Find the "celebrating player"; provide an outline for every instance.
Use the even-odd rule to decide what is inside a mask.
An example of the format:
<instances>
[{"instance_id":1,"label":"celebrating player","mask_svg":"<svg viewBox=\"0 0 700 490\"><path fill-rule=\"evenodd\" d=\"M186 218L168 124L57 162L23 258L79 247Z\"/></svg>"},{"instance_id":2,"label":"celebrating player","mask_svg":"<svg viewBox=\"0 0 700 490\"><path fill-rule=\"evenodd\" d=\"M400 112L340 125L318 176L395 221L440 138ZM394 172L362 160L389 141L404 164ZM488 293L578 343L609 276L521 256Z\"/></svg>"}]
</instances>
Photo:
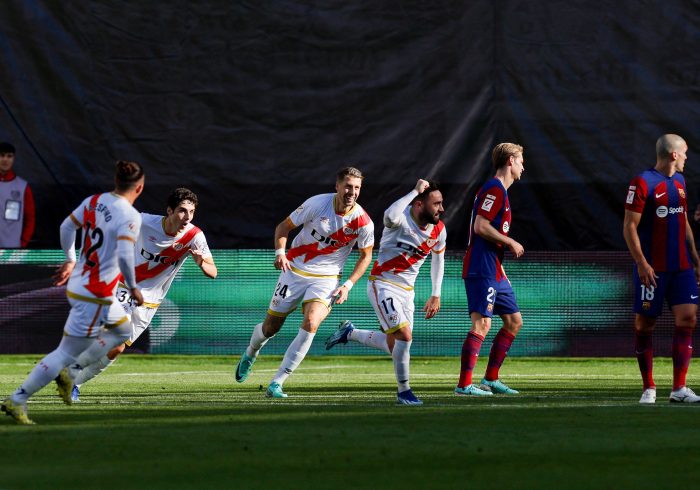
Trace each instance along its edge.
<instances>
[{"instance_id":1,"label":"celebrating player","mask_svg":"<svg viewBox=\"0 0 700 490\"><path fill-rule=\"evenodd\" d=\"M334 345L352 340L364 345L381 349L392 356L398 387L397 404L422 405L422 401L413 394L409 384L410 347L412 342L414 303L414 284L420 268L428 254L432 252L431 266L432 294L424 306L425 318L431 318L439 311L441 287L444 270L444 257L446 230L439 216L444 212L442 194L435 183L419 179L414 189L389 207L384 214L384 228L377 260L373 266L368 285L368 296L378 318L382 332L358 329L349 321L345 321L326 341L326 349L331 349Z\"/></svg>"},{"instance_id":2,"label":"celebrating player","mask_svg":"<svg viewBox=\"0 0 700 490\"><path fill-rule=\"evenodd\" d=\"M120 282L117 292L117 298L124 308L131 316L132 333L127 341L111 350L104 356L82 370L76 377L72 395L73 401L78 401L80 385L95 377L111 365L127 346L131 346L149 326L159 306L165 297L178 271L186 260L189 252L206 277L217 278L217 269L203 232L191 223L193 219L198 202L196 194L187 188L177 188L167 198L166 216L141 213L142 224L135 248L136 280L145 302L140 306L136 306L126 286Z\"/></svg>"},{"instance_id":3,"label":"celebrating player","mask_svg":"<svg viewBox=\"0 0 700 490\"><path fill-rule=\"evenodd\" d=\"M476 195L470 221L470 235L463 266L463 272L472 326L462 346L460 377L454 394L462 396L476 396L498 394L518 394L516 390L510 388L499 380L499 370L511 345L522 325L522 319L511 284L505 273L502 264L506 246L517 258L524 254L523 246L508 236L511 224L511 211L507 190L514 182L519 180L524 170L523 147L512 143L499 143L492 152L492 162L496 174L483 185ZM504 325L494 338L485 375L479 386L472 384L472 374L484 339L490 329L493 314L500 315Z\"/></svg>"},{"instance_id":4,"label":"celebrating player","mask_svg":"<svg viewBox=\"0 0 700 490\"><path fill-rule=\"evenodd\" d=\"M680 174L684 169L688 147L683 138L673 134L665 134L656 141L656 165L637 176L631 181L626 200L623 234L635 264L633 276L635 290L635 349L643 383L642 404L654 404L656 399L656 386L653 379L653 355L652 332L666 300L674 316L675 325L672 342L673 380L670 402L699 403L700 399L686 384L686 376L692 354L692 336L696 323L698 296L698 282L700 278L699 260L688 218L685 180Z\"/></svg>"},{"instance_id":5,"label":"celebrating player","mask_svg":"<svg viewBox=\"0 0 700 490\"><path fill-rule=\"evenodd\" d=\"M136 162L118 161L116 167L116 189L110 193L97 194L87 198L65 219L60 228L60 240L66 259L54 276L56 285L67 284L67 294L71 309L65 325L63 336L57 348L38 363L21 386L2 403L2 410L20 424L34 424L27 414L26 401L33 394L56 378L59 394L65 403L71 404L72 379L66 366L74 363L77 367L89 365L114 347L128 339L131 332L129 318L117 301L114 295L121 272L130 295L137 306L143 303L142 295L136 285L134 266L134 247L141 224L141 217L132 205L144 189L144 175L142 167ZM82 229L83 242L79 260L76 268L75 238L78 227Z\"/></svg>"},{"instance_id":6,"label":"celebrating player","mask_svg":"<svg viewBox=\"0 0 700 490\"><path fill-rule=\"evenodd\" d=\"M345 302L354 283L361 278L370 263L374 239L373 234L374 226L369 216L357 202L363 179L362 173L357 168L347 167L338 172L334 194L323 194L311 197L275 228L276 257L274 267L282 271L271 300L265 320L254 327L249 345L238 363L235 374L236 381L243 382L249 375L260 350L281 328L286 318L301 301L303 310L303 322L296 337L288 347L280 367L267 388L266 397L286 398L282 385L303 360L311 345L317 329L330 311L332 299L338 304ZM359 250L359 258L348 280L339 286L340 274L353 246L357 242ZM291 248L285 253L288 233L299 226L304 226L293 241Z\"/></svg>"}]
</instances>

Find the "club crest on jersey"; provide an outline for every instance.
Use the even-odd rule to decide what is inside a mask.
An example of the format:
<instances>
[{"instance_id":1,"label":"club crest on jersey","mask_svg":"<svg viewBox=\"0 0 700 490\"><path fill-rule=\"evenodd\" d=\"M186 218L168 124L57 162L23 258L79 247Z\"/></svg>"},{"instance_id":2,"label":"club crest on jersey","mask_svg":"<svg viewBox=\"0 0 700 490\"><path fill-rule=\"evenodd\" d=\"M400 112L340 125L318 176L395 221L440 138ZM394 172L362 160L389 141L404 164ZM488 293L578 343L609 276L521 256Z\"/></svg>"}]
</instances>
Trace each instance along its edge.
<instances>
[{"instance_id":1,"label":"club crest on jersey","mask_svg":"<svg viewBox=\"0 0 700 490\"><path fill-rule=\"evenodd\" d=\"M351 235L355 232L354 231L352 228L348 227L343 227L343 232L347 235Z\"/></svg>"},{"instance_id":2,"label":"club crest on jersey","mask_svg":"<svg viewBox=\"0 0 700 490\"><path fill-rule=\"evenodd\" d=\"M684 199L686 198L685 191L683 189L679 188L678 191L680 197Z\"/></svg>"},{"instance_id":3,"label":"club crest on jersey","mask_svg":"<svg viewBox=\"0 0 700 490\"><path fill-rule=\"evenodd\" d=\"M177 242L173 244L173 249L176 251L180 251L185 245L179 242Z\"/></svg>"},{"instance_id":4,"label":"club crest on jersey","mask_svg":"<svg viewBox=\"0 0 700 490\"><path fill-rule=\"evenodd\" d=\"M429 238L426 242L427 246L431 248L436 244L437 240L438 239Z\"/></svg>"},{"instance_id":5,"label":"club crest on jersey","mask_svg":"<svg viewBox=\"0 0 700 490\"><path fill-rule=\"evenodd\" d=\"M481 209L488 212L490 211L496 199L495 195L487 194L482 204Z\"/></svg>"}]
</instances>

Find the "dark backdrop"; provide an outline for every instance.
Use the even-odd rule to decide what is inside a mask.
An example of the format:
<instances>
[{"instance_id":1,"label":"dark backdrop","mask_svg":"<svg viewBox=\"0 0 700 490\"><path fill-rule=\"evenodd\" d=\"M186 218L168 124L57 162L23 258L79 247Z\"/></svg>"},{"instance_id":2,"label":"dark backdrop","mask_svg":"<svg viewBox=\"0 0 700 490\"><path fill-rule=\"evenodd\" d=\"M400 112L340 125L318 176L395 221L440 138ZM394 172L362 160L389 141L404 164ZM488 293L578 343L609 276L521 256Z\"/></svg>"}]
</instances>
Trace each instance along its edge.
<instances>
[{"instance_id":1,"label":"dark backdrop","mask_svg":"<svg viewBox=\"0 0 700 490\"><path fill-rule=\"evenodd\" d=\"M510 191L514 214L513 236L531 250L622 250L621 222L626 186L633 175L654 163L654 142L661 133L676 132L687 138L690 148L687 170L691 204L697 201L698 172L694 150L698 149L700 4L694 1L542 1L519 0L423 1L190 1L181 0L68 2L13 0L0 2L0 140L11 140L18 149L16 169L35 189L39 215L34 247L57 246L59 221L89 193L110 188L115 159L140 160L147 168L147 190L136 206L150 212L164 211L164 198L173 187L186 184L201 196L197 223L205 230L212 247L272 247L273 227L309 195L332 191L335 170L351 163L367 174L360 201L378 223L385 207L412 187L417 177L433 177L444 184L450 249L462 249L466 242L468 211L476 189L490 174L489 152L497 141L515 141L525 146L525 175Z\"/></svg>"}]
</instances>

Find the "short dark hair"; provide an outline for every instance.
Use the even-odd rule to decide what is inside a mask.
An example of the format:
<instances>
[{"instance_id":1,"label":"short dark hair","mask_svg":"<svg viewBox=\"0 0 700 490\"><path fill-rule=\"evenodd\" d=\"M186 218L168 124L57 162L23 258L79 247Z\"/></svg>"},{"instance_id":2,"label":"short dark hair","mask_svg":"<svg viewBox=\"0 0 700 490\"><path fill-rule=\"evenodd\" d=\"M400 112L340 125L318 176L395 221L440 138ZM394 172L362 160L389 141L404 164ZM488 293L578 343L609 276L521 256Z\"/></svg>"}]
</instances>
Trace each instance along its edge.
<instances>
[{"instance_id":1,"label":"short dark hair","mask_svg":"<svg viewBox=\"0 0 700 490\"><path fill-rule=\"evenodd\" d=\"M356 177L357 178L364 179L364 176L360 170L354 167L349 166L344 168L337 172L337 177L336 181L338 182L343 181L346 176Z\"/></svg>"},{"instance_id":2,"label":"short dark hair","mask_svg":"<svg viewBox=\"0 0 700 490\"><path fill-rule=\"evenodd\" d=\"M7 142L0 142L0 154L15 154L16 152L15 147L11 144Z\"/></svg>"},{"instance_id":3,"label":"short dark hair","mask_svg":"<svg viewBox=\"0 0 700 490\"><path fill-rule=\"evenodd\" d=\"M436 181L428 180L429 186L421 193L416 196L411 202L411 205L417 201L424 201L428 197L430 193L440 190L439 185Z\"/></svg>"},{"instance_id":4,"label":"short dark hair","mask_svg":"<svg viewBox=\"0 0 700 490\"><path fill-rule=\"evenodd\" d=\"M116 164L115 181L117 190L121 191L125 191L130 189L145 175L142 167L139 163L131 161L119 160Z\"/></svg>"},{"instance_id":5,"label":"short dark hair","mask_svg":"<svg viewBox=\"0 0 700 490\"><path fill-rule=\"evenodd\" d=\"M192 191L183 187L181 187L176 189L168 196L167 201L167 205L171 210L175 210L181 202L186 201L191 201L195 208L196 208L198 204L198 199L196 194Z\"/></svg>"}]
</instances>

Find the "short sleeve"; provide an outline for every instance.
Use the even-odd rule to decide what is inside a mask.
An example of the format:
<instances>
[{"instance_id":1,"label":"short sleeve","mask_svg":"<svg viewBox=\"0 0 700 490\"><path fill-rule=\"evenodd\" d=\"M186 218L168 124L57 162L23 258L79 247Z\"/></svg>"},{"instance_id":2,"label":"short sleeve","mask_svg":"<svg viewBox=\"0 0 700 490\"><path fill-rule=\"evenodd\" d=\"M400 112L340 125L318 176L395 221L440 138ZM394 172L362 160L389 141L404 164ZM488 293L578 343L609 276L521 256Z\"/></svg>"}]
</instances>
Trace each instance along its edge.
<instances>
[{"instance_id":1,"label":"short sleeve","mask_svg":"<svg viewBox=\"0 0 700 490\"><path fill-rule=\"evenodd\" d=\"M201 231L197 233L193 239L191 249L202 252L202 258L208 258L212 257L212 255L205 237L204 233Z\"/></svg>"},{"instance_id":2,"label":"short sleeve","mask_svg":"<svg viewBox=\"0 0 700 490\"><path fill-rule=\"evenodd\" d=\"M435 253L441 253L445 250L446 246L446 227L443 226L443 228L440 232L438 236L437 243L433 249L434 254Z\"/></svg>"},{"instance_id":3,"label":"short sleeve","mask_svg":"<svg viewBox=\"0 0 700 490\"><path fill-rule=\"evenodd\" d=\"M631 182L629 186L625 203L625 209L631 211L639 213L643 212L648 192L646 181L640 176L636 176Z\"/></svg>"},{"instance_id":4,"label":"short sleeve","mask_svg":"<svg viewBox=\"0 0 700 490\"><path fill-rule=\"evenodd\" d=\"M132 212L127 214L118 227L117 240L126 240L136 242L140 231L142 220L141 216L134 208Z\"/></svg>"},{"instance_id":5,"label":"short sleeve","mask_svg":"<svg viewBox=\"0 0 700 490\"><path fill-rule=\"evenodd\" d=\"M289 218L295 226L299 226L309 221L316 211L317 207L317 196L313 196L307 200L289 215Z\"/></svg>"},{"instance_id":6,"label":"short sleeve","mask_svg":"<svg viewBox=\"0 0 700 490\"><path fill-rule=\"evenodd\" d=\"M374 246L374 224L370 219L369 222L358 230L358 234L357 245L359 249L362 249Z\"/></svg>"},{"instance_id":7,"label":"short sleeve","mask_svg":"<svg viewBox=\"0 0 700 490\"><path fill-rule=\"evenodd\" d=\"M482 216L490 222L494 220L500 211L505 205L505 196L503 191L501 188L494 186L483 192L479 197L477 208L477 214Z\"/></svg>"}]
</instances>

